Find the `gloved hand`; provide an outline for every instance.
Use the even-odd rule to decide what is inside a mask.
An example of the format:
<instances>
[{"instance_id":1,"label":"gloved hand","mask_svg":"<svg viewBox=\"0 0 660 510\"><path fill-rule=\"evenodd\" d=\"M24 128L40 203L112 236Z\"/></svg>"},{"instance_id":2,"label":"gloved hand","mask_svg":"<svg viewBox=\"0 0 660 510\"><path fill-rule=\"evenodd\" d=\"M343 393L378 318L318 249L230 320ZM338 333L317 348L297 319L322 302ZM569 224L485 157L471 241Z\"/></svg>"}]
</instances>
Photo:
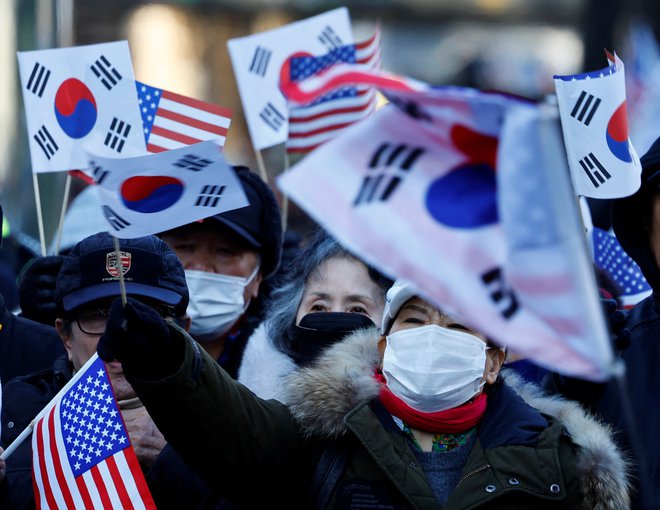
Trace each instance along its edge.
<instances>
[{"instance_id":1,"label":"gloved hand","mask_svg":"<svg viewBox=\"0 0 660 510\"><path fill-rule=\"evenodd\" d=\"M48 325L53 326L58 315L55 298L56 279L65 257L56 255L52 256L38 257L29 262L23 269L18 280L19 303L23 317Z\"/></svg>"},{"instance_id":2,"label":"gloved hand","mask_svg":"<svg viewBox=\"0 0 660 510\"><path fill-rule=\"evenodd\" d=\"M626 349L630 344L630 331L625 327L627 315L625 311L619 308L616 300L612 299L601 298L601 302L608 325L613 343L614 349L619 350Z\"/></svg>"},{"instance_id":3,"label":"gloved hand","mask_svg":"<svg viewBox=\"0 0 660 510\"><path fill-rule=\"evenodd\" d=\"M176 346L165 321L152 307L132 298L127 298L127 304L123 306L121 299L117 297L113 302L110 309L110 314L105 331L99 340L97 350L99 357L105 361L119 360L127 373L147 379L156 379L172 374L176 371L183 359L183 349Z\"/></svg>"}]
</instances>

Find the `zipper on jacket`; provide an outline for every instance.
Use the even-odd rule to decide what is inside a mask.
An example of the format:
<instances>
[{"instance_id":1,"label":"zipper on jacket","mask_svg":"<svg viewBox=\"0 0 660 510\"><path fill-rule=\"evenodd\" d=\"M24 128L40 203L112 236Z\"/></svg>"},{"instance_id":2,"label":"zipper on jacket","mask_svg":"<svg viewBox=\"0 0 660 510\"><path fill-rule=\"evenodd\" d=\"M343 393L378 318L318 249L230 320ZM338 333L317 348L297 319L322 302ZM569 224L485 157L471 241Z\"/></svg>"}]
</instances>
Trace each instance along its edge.
<instances>
[{"instance_id":1,"label":"zipper on jacket","mask_svg":"<svg viewBox=\"0 0 660 510\"><path fill-rule=\"evenodd\" d=\"M468 473L462 477L460 478L455 487L457 487L468 478L482 471L489 469L491 466L490 464L486 464Z\"/></svg>"}]
</instances>

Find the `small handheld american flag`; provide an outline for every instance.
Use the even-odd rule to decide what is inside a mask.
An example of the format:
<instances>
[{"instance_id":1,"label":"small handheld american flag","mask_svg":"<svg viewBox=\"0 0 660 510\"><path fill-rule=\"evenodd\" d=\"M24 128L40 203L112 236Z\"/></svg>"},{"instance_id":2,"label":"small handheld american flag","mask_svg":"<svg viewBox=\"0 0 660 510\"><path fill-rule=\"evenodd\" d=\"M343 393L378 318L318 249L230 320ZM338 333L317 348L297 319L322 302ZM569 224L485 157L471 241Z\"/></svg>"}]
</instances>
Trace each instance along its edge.
<instances>
[{"instance_id":1,"label":"small handheld american flag","mask_svg":"<svg viewBox=\"0 0 660 510\"><path fill-rule=\"evenodd\" d=\"M103 362L95 354L42 412L35 426L32 439L33 461L33 484L38 509L94 509L105 508L156 509L136 456L132 448Z\"/></svg>"}]
</instances>

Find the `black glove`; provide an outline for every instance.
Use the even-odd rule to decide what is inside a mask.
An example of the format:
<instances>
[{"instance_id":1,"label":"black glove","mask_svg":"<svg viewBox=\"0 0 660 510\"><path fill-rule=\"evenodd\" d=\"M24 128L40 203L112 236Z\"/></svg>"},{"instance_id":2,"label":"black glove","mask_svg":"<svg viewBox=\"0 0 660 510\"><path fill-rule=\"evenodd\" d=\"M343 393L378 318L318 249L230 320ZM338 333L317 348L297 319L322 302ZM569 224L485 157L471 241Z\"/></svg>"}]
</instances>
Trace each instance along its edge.
<instances>
[{"instance_id":1,"label":"black glove","mask_svg":"<svg viewBox=\"0 0 660 510\"><path fill-rule=\"evenodd\" d=\"M177 346L164 319L151 307L135 299L128 298L127 303L124 307L120 299L116 298L112 303L105 331L99 340L97 350L99 357L105 361L119 360L127 373L146 379L157 379L174 373L183 361L183 351L181 346Z\"/></svg>"},{"instance_id":2,"label":"black glove","mask_svg":"<svg viewBox=\"0 0 660 510\"><path fill-rule=\"evenodd\" d=\"M617 301L613 299L609 299L601 298L601 302L610 332L613 344L613 348L617 350L625 350L630 344L630 331L625 327L627 315L625 311L619 308Z\"/></svg>"},{"instance_id":3,"label":"black glove","mask_svg":"<svg viewBox=\"0 0 660 510\"><path fill-rule=\"evenodd\" d=\"M19 303L22 316L49 326L53 326L58 315L55 296L56 279L65 257L57 256L38 257L29 262L23 269L19 277L18 289L19 295Z\"/></svg>"}]
</instances>

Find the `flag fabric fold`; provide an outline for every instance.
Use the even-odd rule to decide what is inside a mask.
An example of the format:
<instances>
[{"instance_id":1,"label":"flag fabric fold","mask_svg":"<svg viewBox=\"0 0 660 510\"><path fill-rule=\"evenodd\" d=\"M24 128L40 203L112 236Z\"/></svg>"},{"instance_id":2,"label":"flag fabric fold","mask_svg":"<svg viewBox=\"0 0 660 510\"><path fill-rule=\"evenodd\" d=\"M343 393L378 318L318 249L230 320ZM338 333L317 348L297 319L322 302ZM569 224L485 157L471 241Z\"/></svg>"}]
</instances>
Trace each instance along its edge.
<instances>
[{"instance_id":1,"label":"flag fabric fold","mask_svg":"<svg viewBox=\"0 0 660 510\"><path fill-rule=\"evenodd\" d=\"M103 361L95 354L37 417L32 439L33 463L33 483L37 507L43 509L96 509L101 508L156 509L124 425Z\"/></svg>"},{"instance_id":2,"label":"flag fabric fold","mask_svg":"<svg viewBox=\"0 0 660 510\"><path fill-rule=\"evenodd\" d=\"M90 174L94 180L102 213L108 224L108 232L122 238L133 238L161 232L226 211L247 206L248 202L242 187L232 168L226 163L216 144L210 141L135 158L117 159L105 158L90 154L89 159Z\"/></svg>"},{"instance_id":3,"label":"flag fabric fold","mask_svg":"<svg viewBox=\"0 0 660 510\"><path fill-rule=\"evenodd\" d=\"M224 146L232 115L229 109L144 84L136 82L146 144L149 152L154 153L190 145L204 141L213 141L220 147Z\"/></svg>"},{"instance_id":4,"label":"flag fabric fold","mask_svg":"<svg viewBox=\"0 0 660 510\"><path fill-rule=\"evenodd\" d=\"M566 150L574 188L577 195L595 198L614 198L628 196L634 193L640 186L641 167L638 156L629 138L628 127L624 64L617 56L608 54L609 66L594 72L564 76L555 76L554 80Z\"/></svg>"},{"instance_id":5,"label":"flag fabric fold","mask_svg":"<svg viewBox=\"0 0 660 510\"><path fill-rule=\"evenodd\" d=\"M33 173L73 170L86 167L85 149L107 157L139 156L146 153L145 141L141 133L142 123L135 89L132 65L127 41L116 42L66 48L18 52L18 61L27 123L28 137Z\"/></svg>"},{"instance_id":6,"label":"flag fabric fold","mask_svg":"<svg viewBox=\"0 0 660 510\"><path fill-rule=\"evenodd\" d=\"M502 344L547 368L596 380L606 379L611 373L611 352L583 234L580 248L579 222L567 173L561 208L550 209L547 200L540 200L553 169L543 168L544 156L524 147L543 148L533 121L537 107L508 97L454 87L423 92L387 93L392 102L314 151L277 180L281 190L358 256L393 277L407 279L418 287L420 294ZM508 128L507 142L502 141L503 121L511 110L527 112L524 123ZM516 212L513 217L503 212L502 199L519 201L506 206ZM562 223L575 225L568 241ZM555 154L553 161L558 164L565 160L564 154ZM544 172L534 178L525 178L525 173ZM581 270L587 274L583 279L575 277Z\"/></svg>"},{"instance_id":7,"label":"flag fabric fold","mask_svg":"<svg viewBox=\"0 0 660 510\"><path fill-rule=\"evenodd\" d=\"M376 91L374 87L364 86L347 86L320 97L309 104L289 107L289 128L286 150L290 153L307 153L337 135L344 128L364 118L374 111L376 103ZM332 66L340 62L355 63L377 71L380 67L380 27L370 39L358 44L337 48L321 56L292 56L288 61L289 80L294 84L314 75L324 73ZM281 86L283 90L290 87L284 82Z\"/></svg>"},{"instance_id":8,"label":"flag fabric fold","mask_svg":"<svg viewBox=\"0 0 660 510\"><path fill-rule=\"evenodd\" d=\"M280 81L284 73L285 64L292 55L303 52L308 55L320 55L340 47L353 44L353 37L348 9L342 7L268 31L229 40L227 44L238 87L249 132L255 150L260 150L286 142L288 134L288 115L286 101L280 90Z\"/></svg>"}]
</instances>

